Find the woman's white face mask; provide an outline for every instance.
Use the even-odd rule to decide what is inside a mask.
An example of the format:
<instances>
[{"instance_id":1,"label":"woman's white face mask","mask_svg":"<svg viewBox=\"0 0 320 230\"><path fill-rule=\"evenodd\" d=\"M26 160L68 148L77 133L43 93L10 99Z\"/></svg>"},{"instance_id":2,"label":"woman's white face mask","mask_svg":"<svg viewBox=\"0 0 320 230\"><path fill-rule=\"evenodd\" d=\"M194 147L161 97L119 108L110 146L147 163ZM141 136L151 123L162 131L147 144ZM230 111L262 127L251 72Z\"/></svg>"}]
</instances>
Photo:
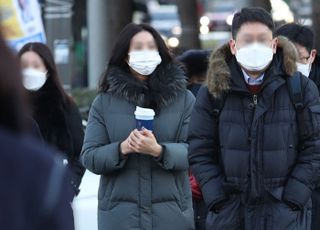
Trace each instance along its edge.
<instances>
[{"instance_id":1,"label":"woman's white face mask","mask_svg":"<svg viewBox=\"0 0 320 230\"><path fill-rule=\"evenodd\" d=\"M241 66L247 70L252 71L260 71L266 68L271 62L273 58L273 52L272 48L265 45L261 43L256 42L249 45L243 47L239 49L238 48L235 56L236 56L237 61Z\"/></svg>"},{"instance_id":2,"label":"woman's white face mask","mask_svg":"<svg viewBox=\"0 0 320 230\"><path fill-rule=\"evenodd\" d=\"M134 70L140 74L146 76L152 74L156 68L161 62L162 60L160 55L158 51L154 50L139 50L137 51L133 51L128 54L129 56L128 65Z\"/></svg>"},{"instance_id":3,"label":"woman's white face mask","mask_svg":"<svg viewBox=\"0 0 320 230\"><path fill-rule=\"evenodd\" d=\"M26 89L30 91L36 91L40 89L45 83L47 79L47 72L45 72L38 70L34 68L27 68L22 71L23 77L23 84Z\"/></svg>"}]
</instances>

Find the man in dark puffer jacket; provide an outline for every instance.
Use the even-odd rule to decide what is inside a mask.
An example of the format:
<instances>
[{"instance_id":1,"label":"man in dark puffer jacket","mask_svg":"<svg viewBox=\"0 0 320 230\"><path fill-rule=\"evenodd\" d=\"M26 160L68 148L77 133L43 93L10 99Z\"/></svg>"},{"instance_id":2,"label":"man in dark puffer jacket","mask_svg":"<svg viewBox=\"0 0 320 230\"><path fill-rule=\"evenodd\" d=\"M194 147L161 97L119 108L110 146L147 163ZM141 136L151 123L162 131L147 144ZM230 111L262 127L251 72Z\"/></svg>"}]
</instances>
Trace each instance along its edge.
<instances>
[{"instance_id":1,"label":"man in dark puffer jacket","mask_svg":"<svg viewBox=\"0 0 320 230\"><path fill-rule=\"evenodd\" d=\"M243 229L247 230L268 229L284 230L289 229L309 230L311 221L311 194L315 187L318 171L320 167L320 107L318 90L314 83L306 78L301 78L303 96L302 125L298 122L296 110L290 96L286 81L296 70L297 52L293 44L286 39L273 37L274 25L270 14L260 8L245 8L234 16L232 27L233 39L211 55L208 73L208 85L200 90L189 127L189 160L192 172L200 184L204 199L210 211L207 218L207 229ZM224 105L219 114L215 110L215 104L225 95Z\"/></svg>"}]
</instances>

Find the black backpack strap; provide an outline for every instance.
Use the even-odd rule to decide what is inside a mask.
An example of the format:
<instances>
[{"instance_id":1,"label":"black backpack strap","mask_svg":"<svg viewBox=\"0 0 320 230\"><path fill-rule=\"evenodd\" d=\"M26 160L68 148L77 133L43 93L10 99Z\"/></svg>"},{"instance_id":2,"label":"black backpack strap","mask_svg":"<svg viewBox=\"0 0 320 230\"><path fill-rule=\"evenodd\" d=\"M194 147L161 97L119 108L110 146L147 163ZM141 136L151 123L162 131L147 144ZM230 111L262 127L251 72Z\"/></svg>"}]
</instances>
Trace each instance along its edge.
<instances>
[{"instance_id":1,"label":"black backpack strap","mask_svg":"<svg viewBox=\"0 0 320 230\"><path fill-rule=\"evenodd\" d=\"M302 77L305 77L299 72L295 72L291 77L287 78L287 84L291 100L294 105L295 109L297 113L298 128L299 130L298 131L303 134L305 129L304 130L303 114L303 110L304 106L303 101L302 80Z\"/></svg>"},{"instance_id":2,"label":"black backpack strap","mask_svg":"<svg viewBox=\"0 0 320 230\"><path fill-rule=\"evenodd\" d=\"M287 82L290 95L292 103L294 104L295 108L298 112L303 110L303 95L302 90L301 77L303 77L300 72L295 72L291 77L287 78Z\"/></svg>"}]
</instances>

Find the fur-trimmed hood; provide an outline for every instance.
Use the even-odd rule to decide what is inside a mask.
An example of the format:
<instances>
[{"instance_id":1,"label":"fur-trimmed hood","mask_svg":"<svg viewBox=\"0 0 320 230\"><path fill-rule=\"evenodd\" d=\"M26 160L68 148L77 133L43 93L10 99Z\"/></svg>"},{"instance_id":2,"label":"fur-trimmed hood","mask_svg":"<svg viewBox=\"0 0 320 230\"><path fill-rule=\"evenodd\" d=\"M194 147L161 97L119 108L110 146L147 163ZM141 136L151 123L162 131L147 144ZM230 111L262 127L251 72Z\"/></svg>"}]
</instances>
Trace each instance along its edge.
<instances>
[{"instance_id":1,"label":"fur-trimmed hood","mask_svg":"<svg viewBox=\"0 0 320 230\"><path fill-rule=\"evenodd\" d=\"M207 75L207 84L209 92L216 98L220 96L223 93L229 90L231 85L231 76L229 67L228 63L232 58L233 56L229 48L229 44L225 44L210 55L208 70ZM278 40L277 52L276 56L281 55L280 59L282 63L281 66L282 71L289 76L293 75L293 73L297 70L296 63L298 59L298 54L294 44L284 37L280 36L279 35Z\"/></svg>"},{"instance_id":2,"label":"fur-trimmed hood","mask_svg":"<svg viewBox=\"0 0 320 230\"><path fill-rule=\"evenodd\" d=\"M155 109L157 111L169 105L182 93L186 91L186 78L182 67L176 63L170 63L163 66L159 66L153 74L149 78L147 81L141 81L135 78L130 72L123 70L118 67L111 67L108 73L107 79L108 87L107 92L119 98L124 99L136 105Z\"/></svg>"}]
</instances>

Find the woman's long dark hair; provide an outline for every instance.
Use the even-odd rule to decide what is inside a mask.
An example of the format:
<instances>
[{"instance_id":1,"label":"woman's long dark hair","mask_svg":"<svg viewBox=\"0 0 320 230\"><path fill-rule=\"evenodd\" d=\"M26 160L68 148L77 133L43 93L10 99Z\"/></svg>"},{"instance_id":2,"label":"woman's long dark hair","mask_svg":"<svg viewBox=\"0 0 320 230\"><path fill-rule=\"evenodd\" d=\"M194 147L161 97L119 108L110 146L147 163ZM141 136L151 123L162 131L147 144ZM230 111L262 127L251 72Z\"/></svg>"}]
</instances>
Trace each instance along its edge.
<instances>
[{"instance_id":1,"label":"woman's long dark hair","mask_svg":"<svg viewBox=\"0 0 320 230\"><path fill-rule=\"evenodd\" d=\"M108 75L111 67L116 67L120 68L125 71L129 71L129 67L125 60L128 58L128 54L131 40L133 36L140 32L145 31L149 32L153 37L157 46L160 55L162 59L161 63L156 70L167 64L173 60L168 48L165 43L161 36L154 28L147 24L139 24L131 23L124 27L124 29L120 33L113 47L110 59L106 70L103 74L99 86L99 91L104 92L108 90L109 86L107 80Z\"/></svg>"},{"instance_id":2,"label":"woman's long dark hair","mask_svg":"<svg viewBox=\"0 0 320 230\"><path fill-rule=\"evenodd\" d=\"M29 51L32 51L39 55L43 61L48 72L47 77L48 75L48 78L45 84L42 89L39 90L43 91L50 90L55 90L58 94L60 97L60 101L65 105L69 103L71 99L64 90L61 82L59 78L55 62L52 53L48 47L48 46L42 43L36 42L31 42L33 43L28 43L23 46L20 50L18 54L19 58L25 53ZM37 94L37 92L34 93Z\"/></svg>"},{"instance_id":3,"label":"woman's long dark hair","mask_svg":"<svg viewBox=\"0 0 320 230\"><path fill-rule=\"evenodd\" d=\"M24 91L22 83L22 78L18 62L10 50L6 45L1 35L0 36L0 109L0 126L11 131L21 133L26 127L27 108L26 101L24 95Z\"/></svg>"}]
</instances>

